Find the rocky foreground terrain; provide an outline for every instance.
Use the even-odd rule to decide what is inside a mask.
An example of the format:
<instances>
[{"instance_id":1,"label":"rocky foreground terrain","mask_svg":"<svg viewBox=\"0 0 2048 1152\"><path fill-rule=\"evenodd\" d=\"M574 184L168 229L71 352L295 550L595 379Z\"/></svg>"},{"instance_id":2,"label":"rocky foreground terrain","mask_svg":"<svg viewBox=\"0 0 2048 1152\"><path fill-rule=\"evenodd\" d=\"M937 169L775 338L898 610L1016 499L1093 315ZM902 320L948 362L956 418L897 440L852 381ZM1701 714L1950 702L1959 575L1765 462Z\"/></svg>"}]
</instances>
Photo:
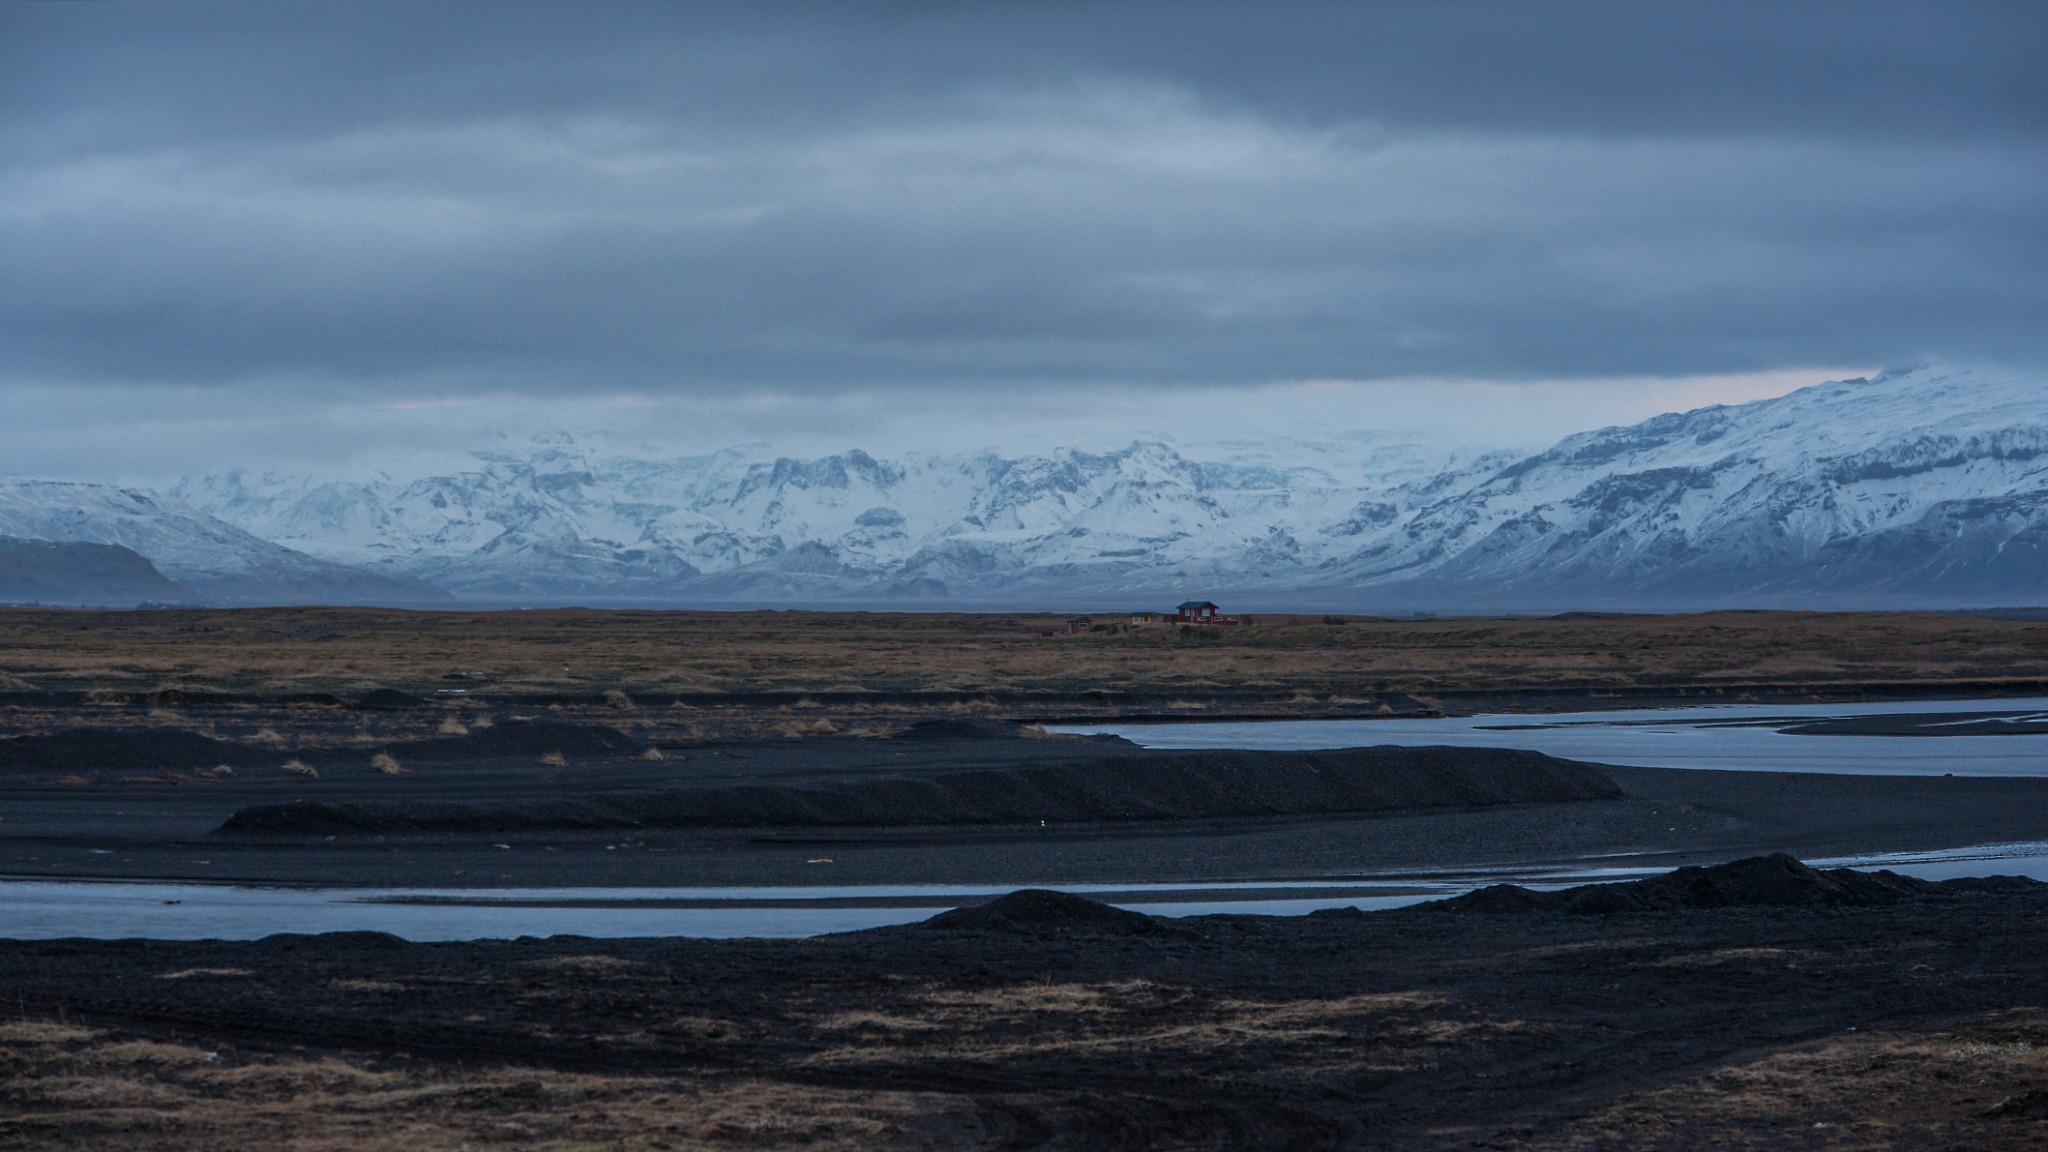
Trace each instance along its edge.
<instances>
[{"instance_id":1,"label":"rocky foreground terrain","mask_svg":"<svg viewBox=\"0 0 2048 1152\"><path fill-rule=\"evenodd\" d=\"M2048 1141L2048 889L2028 881L1924 883L1880 873L1818 872L1780 855L1549 897L1509 888L1396 912L1160 920L1052 892L1025 892L909 926L799 941L541 940L424 945L373 935L277 937L255 942L0 942L0 983L11 1003L0 1029L0 1148L733 1148L2036 1149Z\"/></svg>"}]
</instances>

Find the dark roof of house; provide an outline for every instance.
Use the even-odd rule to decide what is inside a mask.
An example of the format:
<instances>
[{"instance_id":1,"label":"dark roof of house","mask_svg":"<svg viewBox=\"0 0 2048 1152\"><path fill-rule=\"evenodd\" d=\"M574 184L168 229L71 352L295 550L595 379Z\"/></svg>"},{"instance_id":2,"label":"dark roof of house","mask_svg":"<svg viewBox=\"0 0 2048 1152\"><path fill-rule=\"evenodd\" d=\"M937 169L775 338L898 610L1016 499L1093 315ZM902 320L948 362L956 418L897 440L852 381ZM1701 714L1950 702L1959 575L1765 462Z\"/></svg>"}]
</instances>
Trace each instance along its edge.
<instances>
[{"instance_id":1,"label":"dark roof of house","mask_svg":"<svg viewBox=\"0 0 2048 1152\"><path fill-rule=\"evenodd\" d=\"M1207 608L1218 608L1216 604L1205 601L1191 601L1183 602L1179 607L1180 610L1185 610Z\"/></svg>"}]
</instances>

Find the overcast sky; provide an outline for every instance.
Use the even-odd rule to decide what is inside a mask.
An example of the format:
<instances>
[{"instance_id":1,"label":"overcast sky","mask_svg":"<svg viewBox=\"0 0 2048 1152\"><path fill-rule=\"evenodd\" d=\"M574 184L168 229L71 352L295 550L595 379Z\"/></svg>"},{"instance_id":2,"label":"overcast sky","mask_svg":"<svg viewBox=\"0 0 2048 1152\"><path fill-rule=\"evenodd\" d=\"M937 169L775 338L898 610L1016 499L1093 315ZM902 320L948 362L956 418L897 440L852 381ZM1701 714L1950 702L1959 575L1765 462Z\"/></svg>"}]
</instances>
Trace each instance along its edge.
<instances>
[{"instance_id":1,"label":"overcast sky","mask_svg":"<svg viewBox=\"0 0 2048 1152\"><path fill-rule=\"evenodd\" d=\"M1138 434L1386 428L1475 443L1520 444L1686 404L1751 397L1912 359L2048 365L2048 3L1282 4L370 4L334 4L10 4L0 7L0 392L7 471L134 477L200 467L448 451L500 430L610 427L680 443L760 439L798 451L861 445L1001 446L1037 437L1109 443Z\"/></svg>"}]
</instances>

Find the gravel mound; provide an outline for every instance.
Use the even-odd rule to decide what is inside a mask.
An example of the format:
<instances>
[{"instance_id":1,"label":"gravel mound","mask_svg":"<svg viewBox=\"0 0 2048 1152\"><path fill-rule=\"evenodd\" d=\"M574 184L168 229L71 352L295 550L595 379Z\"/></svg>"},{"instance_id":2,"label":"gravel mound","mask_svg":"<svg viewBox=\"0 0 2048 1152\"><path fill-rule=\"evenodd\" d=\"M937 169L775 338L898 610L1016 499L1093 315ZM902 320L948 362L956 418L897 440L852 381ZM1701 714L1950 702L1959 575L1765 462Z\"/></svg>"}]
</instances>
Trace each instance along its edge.
<instances>
[{"instance_id":1,"label":"gravel mound","mask_svg":"<svg viewBox=\"0 0 2048 1152\"><path fill-rule=\"evenodd\" d=\"M325 834L348 832L492 833L552 829L732 827L756 828L1075 824L1164 820L1261 818L1478 808L1605 799L1621 795L1613 783L1591 766L1527 751L1441 748L1379 748L1320 752L1218 751L1121 754L1094 759L809 783L713 784L687 789L615 793L509 804L427 804L390 802L252 807L236 812L220 831ZM433 759L421 747L444 748L442 740L390 747L400 761ZM518 746L525 750L561 747L537 736Z\"/></svg>"},{"instance_id":2,"label":"gravel mound","mask_svg":"<svg viewBox=\"0 0 2048 1152\"><path fill-rule=\"evenodd\" d=\"M1850 869L1816 870L1781 852L1708 867L1683 867L1665 875L1634 882L1586 885L1553 892L1540 892L1514 885L1497 885L1428 905L1431 909L1462 913L1503 914L1546 912L1574 914L1604 914L1741 907L1862 907L1891 905L1910 900L1951 897L1967 889L1911 878L1888 871L1863 872Z\"/></svg>"},{"instance_id":3,"label":"gravel mound","mask_svg":"<svg viewBox=\"0 0 2048 1152\"><path fill-rule=\"evenodd\" d=\"M922 740L1003 740L1024 738L1019 725L1014 722L977 718L949 718L915 723L899 735L899 739Z\"/></svg>"},{"instance_id":4,"label":"gravel mound","mask_svg":"<svg viewBox=\"0 0 2048 1152\"><path fill-rule=\"evenodd\" d=\"M642 746L616 729L607 726L544 721L508 721L459 736L437 737L389 744L378 749L404 761L437 762L524 757L538 757L554 751L566 756L616 756L637 754ZM360 752L350 752L350 759L360 758Z\"/></svg>"},{"instance_id":5,"label":"gravel mound","mask_svg":"<svg viewBox=\"0 0 2048 1152\"><path fill-rule=\"evenodd\" d=\"M922 922L921 927L961 932L993 932L1041 936L1080 933L1127 935L1154 934L1163 928L1154 918L1067 893L1041 889L1022 889L981 905L952 910Z\"/></svg>"},{"instance_id":6,"label":"gravel mound","mask_svg":"<svg viewBox=\"0 0 2048 1152\"><path fill-rule=\"evenodd\" d=\"M379 688L364 694L353 703L353 707L361 710L382 711L405 710L425 706L426 702L423 698L400 690L389 688Z\"/></svg>"},{"instance_id":7,"label":"gravel mound","mask_svg":"<svg viewBox=\"0 0 2048 1152\"><path fill-rule=\"evenodd\" d=\"M241 767L275 763L278 757L273 753L180 730L118 730L72 729L46 735L32 735L0 740L0 771L74 773L97 771L147 773L210 768L220 764Z\"/></svg>"}]
</instances>

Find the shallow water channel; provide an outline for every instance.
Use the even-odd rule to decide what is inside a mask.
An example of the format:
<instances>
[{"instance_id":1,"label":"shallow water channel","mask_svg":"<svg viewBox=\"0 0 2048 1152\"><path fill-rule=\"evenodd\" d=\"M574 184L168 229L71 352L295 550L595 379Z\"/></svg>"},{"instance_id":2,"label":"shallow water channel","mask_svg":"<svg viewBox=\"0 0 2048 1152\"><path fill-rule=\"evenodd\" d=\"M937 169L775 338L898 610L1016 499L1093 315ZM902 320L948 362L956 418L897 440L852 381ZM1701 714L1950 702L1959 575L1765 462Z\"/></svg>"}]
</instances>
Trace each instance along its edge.
<instances>
[{"instance_id":1,"label":"shallow water channel","mask_svg":"<svg viewBox=\"0 0 2048 1152\"><path fill-rule=\"evenodd\" d=\"M65 938L254 939L281 932L381 931L419 942L543 936L799 937L912 922L1028 884L1025 877L1015 885L652 889L336 889L218 885L0 880L0 938ZM1731 706L1548 715L1492 715L1445 719L1076 725L1061 731L1115 733L1149 747L1311 749L1395 744L1531 748L1569 758L1653 767L1913 775L2048 776L2048 735L1886 736L1788 734L1783 727L1829 718L1944 713L2048 718L2048 698L1840 705ZM1289 915L1336 907L1389 908L1447 896L1504 881L1542 888L1639 878L1659 871L1622 857L1581 862L1578 866L1394 872L1280 882L1152 885L1061 885L1063 889L1162 917L1230 913ZM2019 874L2048 882L2048 841L1808 861L1822 867L1888 868L1925 879Z\"/></svg>"},{"instance_id":2,"label":"shallow water channel","mask_svg":"<svg viewBox=\"0 0 2048 1152\"><path fill-rule=\"evenodd\" d=\"M1879 716L1992 715L2035 721L2048 714L2048 698L2030 698L1807 705L1732 705L1551 714L1488 714L1447 718L1060 725L1056 732L1116 734L1148 748L1325 749L1387 745L1436 745L1532 749L1563 758L1634 766L1684 769L1892 775L2048 776L2048 731L2021 735L1896 736L1794 734L1780 729L1821 720Z\"/></svg>"},{"instance_id":3,"label":"shallow water channel","mask_svg":"<svg viewBox=\"0 0 2048 1152\"><path fill-rule=\"evenodd\" d=\"M284 932L381 931L419 942L563 935L598 937L800 937L912 922L1010 890L983 886L620 889L345 889L97 882L0 881L0 937L26 939L66 938L253 939ZM1223 913L1297 915L1328 908L1384 909L1459 894L1492 883L1515 882L1542 889L1639 878L1665 870L1632 866L1626 857L1577 867L1407 872L1308 881L1186 885L1061 885L1063 889L1150 914L1173 917ZM1888 868L1925 879L2020 874L2048 882L2048 841L1809 861L1817 867Z\"/></svg>"}]
</instances>

